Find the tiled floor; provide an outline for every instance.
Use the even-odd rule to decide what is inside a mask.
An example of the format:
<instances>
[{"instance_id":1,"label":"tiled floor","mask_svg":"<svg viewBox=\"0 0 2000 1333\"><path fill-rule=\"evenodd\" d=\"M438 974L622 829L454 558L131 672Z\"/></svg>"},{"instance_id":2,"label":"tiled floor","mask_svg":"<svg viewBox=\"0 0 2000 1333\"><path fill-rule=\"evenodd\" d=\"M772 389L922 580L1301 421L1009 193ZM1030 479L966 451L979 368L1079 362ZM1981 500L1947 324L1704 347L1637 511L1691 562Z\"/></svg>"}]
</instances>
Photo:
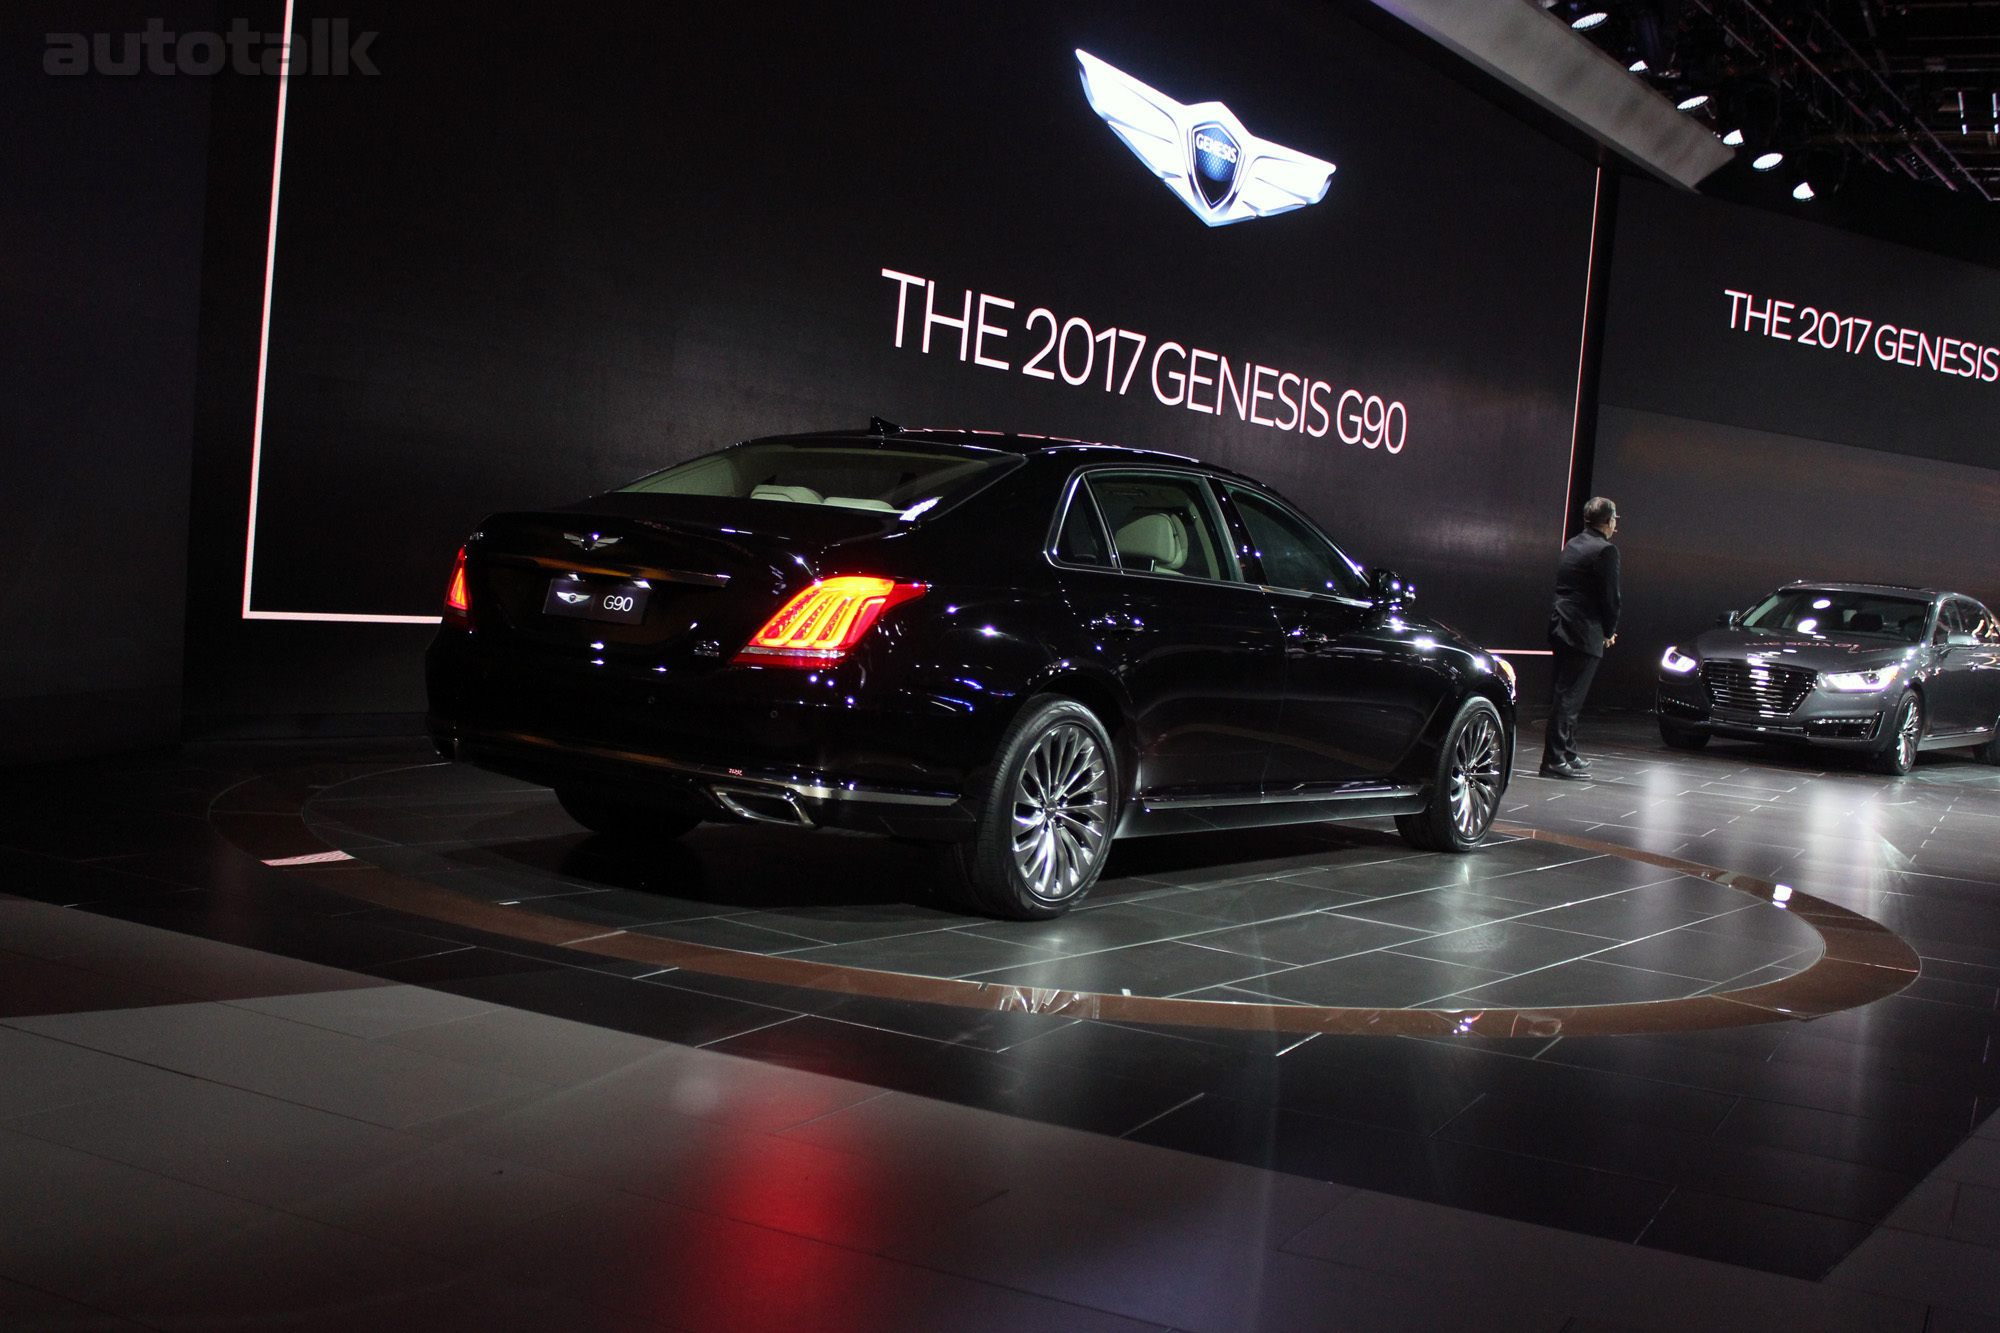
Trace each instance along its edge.
<instances>
[{"instance_id":1,"label":"tiled floor","mask_svg":"<svg viewBox=\"0 0 2000 1333\"><path fill-rule=\"evenodd\" d=\"M327 845L452 891L585 923L806 961L1015 986L1199 999L1368 1007L1456 1007L1600 1004L1675 998L1772 981L1807 968L1824 951L1815 931L1771 904L1673 870L1534 841L1502 838L1473 858L1414 853L1386 827L1323 826L1125 844L1086 904L1056 922L1008 923L969 917L938 898L939 869L921 848L779 828L707 825L665 850L589 835L565 816L549 791L456 765L434 763L355 778L326 788L304 808L310 827Z\"/></svg>"},{"instance_id":2,"label":"tiled floor","mask_svg":"<svg viewBox=\"0 0 2000 1333\"><path fill-rule=\"evenodd\" d=\"M1466 1041L1235 1033L935 1007L647 969L368 907L259 865L218 835L206 816L213 797L259 772L328 764L321 819L342 797L331 776L422 761L408 743L213 749L169 760L81 765L12 778L0 822L0 890L179 932L189 949L245 945L230 964L133 939L12 953L0 973L0 1018L15 1030L74 1009L63 1043L115 1063L32 1067L58 1091L0 1103L9 1182L58 1180L43 1152L169 1219L192 1171L219 1171L168 1238L285 1217L256 1233L271 1272L311 1260L321 1275L380 1268L393 1299L493 1312L530 1324L536 1300L574 1299L576 1275L533 1244L506 1276L537 1296L433 1272L468 1262L304 1211L297 1194L324 1183L302 1167L225 1173L198 1122L229 1117L245 1095L339 1117L354 1181L404 1178L381 1138L444 1124L466 1133L623 1070L615 1051L707 1049L703 1077L666 1080L691 1095L785 1119L791 1086L855 1086L936 1132L879 1128L903 1163L977 1164L1065 1143L1064 1170L1036 1183L974 1177L1008 1193L974 1204L944 1189L912 1239L815 1233L807 1220L727 1213L741 1233L688 1223L671 1200L593 1209L608 1164L526 1162L576 1239L554 1247L614 1285L644 1280L617 1267L643 1234L729 1253L732 1274L791 1264L864 1292L911 1267L1062 1305L992 1309L1022 1326L1085 1327L1102 1315L1181 1327L1348 1326L1288 1315L1299 1292L1367 1327L1719 1327L1670 1302L1714 1298L1797 1327L1979 1328L2000 1315L1990 1220L2000 1178L1986 1117L1999 1102L2000 772L1939 754L1902 782L1743 746L1670 756L1635 726L1593 723L1598 780L1582 785L1517 778L1507 819L1783 880L1890 925L1923 954L1923 977L1901 995L1808 1023L1628 1037ZM1025 942L878 888L911 878L856 869L884 845L831 838L770 842L769 865L738 859L707 896L650 880L660 867L566 866L583 843L567 828L493 831L476 857L465 816L413 807L402 853L460 862L428 873L572 886L616 914L721 921L828 950L950 933L949 948L1035 968L1133 948L1256 958L1292 986L1328 964L1290 946L1284 921L1305 915L1414 933L1372 937L1412 969L1470 967L1525 981L1525 957L1713 984L1786 937L1664 906L1658 926L1686 941L1673 956L1565 961L1520 913L1395 918L1397 896L1328 900L1349 866L1301 867L1373 854L1374 874L1417 876L1406 905L1449 898L1390 843L1318 830L1232 846L1214 839L1141 843L1120 854L1125 893L1078 917L1092 951ZM1226 1226L1235 1248L1210 1243L1212 1191L1127 1204L1079 1162L1093 1153L1144 1174L1216 1171L1259 1199L1338 1198L1323 1211ZM1 1244L0 1323L82 1292L49 1276L69 1260L15 1230ZM240 1253L231 1279L179 1276L181 1300L261 1300ZM756 1168L703 1154L669 1167L757 1197ZM1552 891L1506 902L1574 910L1570 862L1521 871ZM889 1266L836 1271L769 1236L806 1238ZM277 1022L297 1052L246 1066L233 1056ZM415 1187L371 1208L428 1231ZM371 995L477 1007L440 1023ZM1423 1296L1439 1323L1359 1313ZM145 1084L164 1071L234 1091L171 1094ZM1074 1173L1071 1195L981 1211ZM186 1134L132 1134L155 1099ZM1473 1290L1496 1293L1475 1319L1435 1313ZM591 1318L654 1317L665 1307L595 1302ZM534 1013L573 1021L529 1052ZM932 924L871 939L885 910ZM342 1042L297 1008L341 1007ZM328 1127L307 1116L270 1131L281 1144ZM1247 897L1258 912L1254 944L1232 936ZM1894 1299L1828 1298L1823 1279ZM676 1267L652 1274L654 1293L693 1279ZM729 1326L674 1306L673 1327ZM324 1250L310 1240L329 1225L354 1239ZM621 1141L615 1107L594 1139ZM799 902L802 881L832 896Z\"/></svg>"},{"instance_id":3,"label":"tiled floor","mask_svg":"<svg viewBox=\"0 0 2000 1333\"><path fill-rule=\"evenodd\" d=\"M1977 1331L1995 1326L2000 1137L1972 1137L1826 1282L1811 1282L1121 1140L366 977L44 904L0 897L0 956L68 975L65 1009L0 1018L0 1326L11 1329L738 1330L1155 1330L1769 1330ZM136 1009L116 978L131 970L157 991Z\"/></svg>"}]
</instances>

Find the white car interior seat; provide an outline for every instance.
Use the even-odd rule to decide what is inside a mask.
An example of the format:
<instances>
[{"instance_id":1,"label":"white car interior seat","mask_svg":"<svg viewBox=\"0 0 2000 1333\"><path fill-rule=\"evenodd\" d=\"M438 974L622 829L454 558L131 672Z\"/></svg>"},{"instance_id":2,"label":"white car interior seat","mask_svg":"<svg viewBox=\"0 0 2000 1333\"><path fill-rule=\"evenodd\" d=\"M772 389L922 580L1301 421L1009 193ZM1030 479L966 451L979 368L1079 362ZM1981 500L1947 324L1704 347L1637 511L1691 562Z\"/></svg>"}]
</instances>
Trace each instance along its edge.
<instances>
[{"instance_id":1,"label":"white car interior seat","mask_svg":"<svg viewBox=\"0 0 2000 1333\"><path fill-rule=\"evenodd\" d=\"M767 484L757 484L751 492L749 498L761 500L818 504L823 502L822 495L808 486Z\"/></svg>"},{"instance_id":2,"label":"white car interior seat","mask_svg":"<svg viewBox=\"0 0 2000 1333\"><path fill-rule=\"evenodd\" d=\"M1177 515L1155 512L1132 520L1119 529L1114 538L1114 544L1122 563L1155 572L1179 573L1185 564L1189 551L1188 535L1184 523Z\"/></svg>"}]
</instances>

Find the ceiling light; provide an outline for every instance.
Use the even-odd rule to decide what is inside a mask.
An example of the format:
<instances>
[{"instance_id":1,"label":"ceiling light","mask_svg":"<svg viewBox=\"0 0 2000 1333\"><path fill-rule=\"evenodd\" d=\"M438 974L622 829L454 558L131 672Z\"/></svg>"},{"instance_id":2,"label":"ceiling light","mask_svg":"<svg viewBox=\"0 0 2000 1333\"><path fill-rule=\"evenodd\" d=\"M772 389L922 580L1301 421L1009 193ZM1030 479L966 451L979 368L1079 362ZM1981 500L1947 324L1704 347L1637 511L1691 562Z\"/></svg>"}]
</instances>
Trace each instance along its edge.
<instances>
[{"instance_id":1,"label":"ceiling light","mask_svg":"<svg viewBox=\"0 0 2000 1333\"><path fill-rule=\"evenodd\" d=\"M1745 137L1740 129L1733 129L1722 136L1722 143L1733 147L1742 145L1745 141Z\"/></svg>"},{"instance_id":2,"label":"ceiling light","mask_svg":"<svg viewBox=\"0 0 2000 1333\"><path fill-rule=\"evenodd\" d=\"M1707 104L1710 100L1710 95L1705 93L1689 95L1677 103L1677 109L1684 112L1695 110Z\"/></svg>"},{"instance_id":3,"label":"ceiling light","mask_svg":"<svg viewBox=\"0 0 2000 1333\"><path fill-rule=\"evenodd\" d=\"M1784 161L1784 153L1775 150L1763 153L1753 160L1752 167L1758 171L1768 171L1773 169Z\"/></svg>"},{"instance_id":4,"label":"ceiling light","mask_svg":"<svg viewBox=\"0 0 2000 1333\"><path fill-rule=\"evenodd\" d=\"M1644 58L1640 58L1628 66L1628 71L1636 73L1642 73L1648 71L1650 67L1648 63Z\"/></svg>"},{"instance_id":5,"label":"ceiling light","mask_svg":"<svg viewBox=\"0 0 2000 1333\"><path fill-rule=\"evenodd\" d=\"M1815 198L1815 192L1809 182L1802 181L1792 190L1792 195L1796 200L1807 201Z\"/></svg>"},{"instance_id":6,"label":"ceiling light","mask_svg":"<svg viewBox=\"0 0 2000 1333\"><path fill-rule=\"evenodd\" d=\"M1609 14L1604 11L1590 11L1572 21L1572 28L1581 31L1593 29L1601 25L1608 20Z\"/></svg>"}]
</instances>

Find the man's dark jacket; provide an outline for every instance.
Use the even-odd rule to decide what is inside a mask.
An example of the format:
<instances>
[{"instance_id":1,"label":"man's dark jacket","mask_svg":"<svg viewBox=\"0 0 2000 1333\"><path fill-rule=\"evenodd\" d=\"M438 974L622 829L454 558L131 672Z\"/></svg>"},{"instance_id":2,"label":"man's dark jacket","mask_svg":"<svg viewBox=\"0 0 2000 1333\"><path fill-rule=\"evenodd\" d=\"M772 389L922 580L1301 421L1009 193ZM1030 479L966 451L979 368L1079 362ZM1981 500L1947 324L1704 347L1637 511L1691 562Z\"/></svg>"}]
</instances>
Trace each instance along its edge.
<instances>
[{"instance_id":1,"label":"man's dark jacket","mask_svg":"<svg viewBox=\"0 0 2000 1333\"><path fill-rule=\"evenodd\" d=\"M1619 556L1616 546L1594 528L1586 528L1566 544L1558 565L1554 604L1548 625L1551 647L1565 648L1594 657L1603 656L1605 639L1615 633L1620 609Z\"/></svg>"}]
</instances>

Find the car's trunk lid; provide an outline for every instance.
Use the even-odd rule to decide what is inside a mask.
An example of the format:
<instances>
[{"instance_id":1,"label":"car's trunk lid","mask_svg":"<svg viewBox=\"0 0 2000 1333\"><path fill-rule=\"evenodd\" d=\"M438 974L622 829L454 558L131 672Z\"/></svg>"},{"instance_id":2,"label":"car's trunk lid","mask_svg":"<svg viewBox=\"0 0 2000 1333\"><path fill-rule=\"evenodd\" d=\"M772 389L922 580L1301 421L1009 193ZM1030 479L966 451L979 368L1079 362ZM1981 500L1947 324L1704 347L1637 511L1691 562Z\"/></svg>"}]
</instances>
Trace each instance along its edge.
<instances>
[{"instance_id":1,"label":"car's trunk lid","mask_svg":"<svg viewBox=\"0 0 2000 1333\"><path fill-rule=\"evenodd\" d=\"M878 514L760 501L673 495L615 494L552 511L494 514L468 546L467 568L473 623L481 636L680 669L700 669L725 663L790 594L819 577L829 550L874 538L895 525Z\"/></svg>"}]
</instances>

